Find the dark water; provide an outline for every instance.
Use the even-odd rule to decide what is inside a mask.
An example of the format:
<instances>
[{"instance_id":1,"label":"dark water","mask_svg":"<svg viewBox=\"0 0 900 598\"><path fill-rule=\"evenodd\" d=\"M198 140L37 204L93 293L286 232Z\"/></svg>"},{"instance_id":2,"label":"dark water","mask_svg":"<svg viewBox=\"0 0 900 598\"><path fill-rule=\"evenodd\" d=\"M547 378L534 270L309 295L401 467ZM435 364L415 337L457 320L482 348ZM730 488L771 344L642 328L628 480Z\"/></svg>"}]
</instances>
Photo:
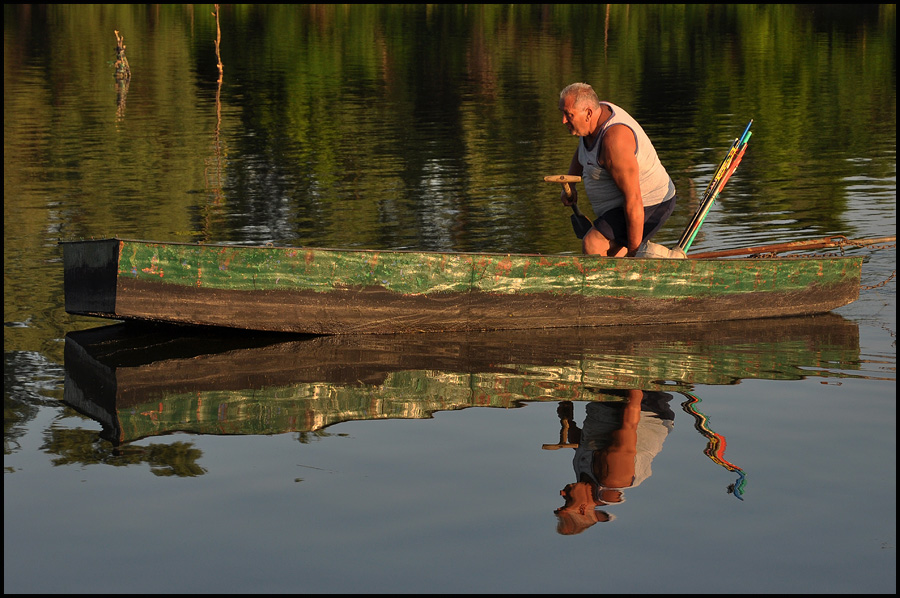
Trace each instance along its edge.
<instances>
[{"instance_id":1,"label":"dark water","mask_svg":"<svg viewBox=\"0 0 900 598\"><path fill-rule=\"evenodd\" d=\"M866 256L860 300L823 317L658 329L350 339L190 337L152 330L130 330L64 314L59 240L113 236L158 240L549 253L579 252L567 212L542 177L566 171L574 147L555 104L559 89L583 79L644 123L683 200L656 240L672 246L684 229L715 167L751 117L754 131L746 156L704 224L693 252L839 235L866 238L896 235L896 15L894 6L695 5L635 6L222 6L220 16L223 75L219 83L213 5L4 5L4 589L8 592L680 592L888 593L896 587L896 248L847 249ZM594 438L599 422L619 421L637 409L641 452L634 484L582 513L559 494L577 479L570 433ZM114 80L115 30L123 35L132 77L126 86Z\"/></svg>"}]
</instances>

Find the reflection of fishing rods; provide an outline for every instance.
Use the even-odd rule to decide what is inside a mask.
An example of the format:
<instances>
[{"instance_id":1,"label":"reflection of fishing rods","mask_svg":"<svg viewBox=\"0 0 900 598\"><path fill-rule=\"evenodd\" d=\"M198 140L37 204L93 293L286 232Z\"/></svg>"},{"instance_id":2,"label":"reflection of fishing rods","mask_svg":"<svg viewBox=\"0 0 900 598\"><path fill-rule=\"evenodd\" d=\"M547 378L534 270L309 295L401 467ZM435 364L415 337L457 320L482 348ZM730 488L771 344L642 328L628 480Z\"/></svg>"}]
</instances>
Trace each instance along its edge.
<instances>
[{"instance_id":1,"label":"reflection of fishing rods","mask_svg":"<svg viewBox=\"0 0 900 598\"><path fill-rule=\"evenodd\" d=\"M695 427L708 441L707 447L703 451L711 460L730 471L739 473L736 481L727 487L728 493L733 493L736 498L743 501L743 493L746 482L745 471L724 459L724 455L726 448L726 442L725 437L712 431L708 426L709 418L695 408L695 404L702 401L698 397L690 393L682 392L688 399L682 405L684 411L695 418Z\"/></svg>"}]
</instances>

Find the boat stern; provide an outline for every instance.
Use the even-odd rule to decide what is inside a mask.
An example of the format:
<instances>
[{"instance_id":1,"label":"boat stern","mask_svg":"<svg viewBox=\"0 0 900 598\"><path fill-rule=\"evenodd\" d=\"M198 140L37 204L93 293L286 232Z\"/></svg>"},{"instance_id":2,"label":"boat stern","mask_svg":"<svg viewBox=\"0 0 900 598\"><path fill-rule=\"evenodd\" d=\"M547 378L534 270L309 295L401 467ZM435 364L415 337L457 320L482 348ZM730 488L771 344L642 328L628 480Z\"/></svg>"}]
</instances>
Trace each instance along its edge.
<instances>
[{"instance_id":1,"label":"boat stern","mask_svg":"<svg viewBox=\"0 0 900 598\"><path fill-rule=\"evenodd\" d=\"M108 317L115 316L117 277L120 241L116 239L61 242L63 249L65 310L69 314Z\"/></svg>"}]
</instances>

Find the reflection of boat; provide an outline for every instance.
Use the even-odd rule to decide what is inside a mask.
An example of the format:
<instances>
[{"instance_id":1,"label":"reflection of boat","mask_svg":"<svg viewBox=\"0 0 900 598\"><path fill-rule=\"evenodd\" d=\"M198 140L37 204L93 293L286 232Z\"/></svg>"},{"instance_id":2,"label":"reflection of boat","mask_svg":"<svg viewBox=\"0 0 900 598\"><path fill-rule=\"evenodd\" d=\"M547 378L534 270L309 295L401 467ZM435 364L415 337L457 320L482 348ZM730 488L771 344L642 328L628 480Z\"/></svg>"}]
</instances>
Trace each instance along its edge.
<instances>
[{"instance_id":1,"label":"reflection of boat","mask_svg":"<svg viewBox=\"0 0 900 598\"><path fill-rule=\"evenodd\" d=\"M118 443L175 431L221 434L264 434L314 431L340 421L391 418L425 418L437 411L479 406L510 408L524 401L619 400L602 389L682 389L697 384L734 384L745 378L794 379L858 367L859 345L857 325L833 314L803 318L629 329L621 327L532 331L526 336L510 331L433 334L304 337L223 335L187 328L194 336L172 336L172 328L159 329L120 324L67 334L65 348L65 402L104 424L103 436Z\"/></svg>"},{"instance_id":2,"label":"reflection of boat","mask_svg":"<svg viewBox=\"0 0 900 598\"><path fill-rule=\"evenodd\" d=\"M63 243L66 312L106 318L320 334L341 334L611 326L780 317L826 312L858 299L862 257L821 255L799 258L715 259L606 258L601 256L356 250L170 243L109 239Z\"/></svg>"}]
</instances>

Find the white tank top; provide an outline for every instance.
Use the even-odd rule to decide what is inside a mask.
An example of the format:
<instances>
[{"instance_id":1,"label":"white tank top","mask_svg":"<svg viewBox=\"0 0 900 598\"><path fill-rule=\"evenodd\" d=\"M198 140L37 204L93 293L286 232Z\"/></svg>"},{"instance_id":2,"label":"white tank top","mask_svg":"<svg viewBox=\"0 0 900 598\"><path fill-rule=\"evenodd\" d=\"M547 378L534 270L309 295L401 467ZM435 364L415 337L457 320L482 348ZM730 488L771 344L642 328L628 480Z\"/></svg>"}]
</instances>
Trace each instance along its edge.
<instances>
[{"instance_id":1,"label":"white tank top","mask_svg":"<svg viewBox=\"0 0 900 598\"><path fill-rule=\"evenodd\" d=\"M659 159L656 150L640 125L626 112L621 108L608 102L600 102L611 110L612 115L601 128L592 148L587 148L583 137L579 142L578 159L583 169L583 183L594 213L599 217L610 209L624 205L624 195L607 170L599 165L597 157L605 133L611 126L621 124L631 129L635 137L636 145L636 154L639 170L639 181L644 207L657 205L675 196L675 186Z\"/></svg>"}]
</instances>

